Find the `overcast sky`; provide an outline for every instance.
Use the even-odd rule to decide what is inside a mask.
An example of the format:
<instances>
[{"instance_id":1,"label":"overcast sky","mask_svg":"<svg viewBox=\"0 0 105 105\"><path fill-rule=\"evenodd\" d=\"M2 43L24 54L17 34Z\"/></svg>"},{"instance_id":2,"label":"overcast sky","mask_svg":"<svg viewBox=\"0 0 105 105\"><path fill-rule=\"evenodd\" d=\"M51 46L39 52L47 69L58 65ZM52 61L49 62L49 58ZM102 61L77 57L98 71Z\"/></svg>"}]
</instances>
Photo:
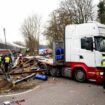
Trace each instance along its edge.
<instances>
[{"instance_id":1,"label":"overcast sky","mask_svg":"<svg viewBox=\"0 0 105 105\"><path fill-rule=\"evenodd\" d=\"M7 38L6 38L8 42L18 41L22 41L23 40L22 35L20 31L20 28L25 18L29 17L27 16L32 16L33 14L37 14L41 16L42 17L42 21L45 25L45 21L47 21L48 17L48 16L51 12L52 11L56 9L57 8L58 8L60 0L0 0L0 40L1 38L4 43L4 39L3 28L7 29L6 30L6 34ZM94 0L95 2L96 5L99 0Z\"/></svg>"}]
</instances>

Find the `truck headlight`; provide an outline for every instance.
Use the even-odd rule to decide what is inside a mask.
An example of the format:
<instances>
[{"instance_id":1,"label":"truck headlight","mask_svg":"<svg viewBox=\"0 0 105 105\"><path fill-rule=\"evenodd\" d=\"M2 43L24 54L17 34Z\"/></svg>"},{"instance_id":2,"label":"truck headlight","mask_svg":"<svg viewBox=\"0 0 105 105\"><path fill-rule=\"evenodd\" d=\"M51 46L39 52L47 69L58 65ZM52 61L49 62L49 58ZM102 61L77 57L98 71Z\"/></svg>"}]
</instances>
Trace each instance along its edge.
<instances>
[{"instance_id":1,"label":"truck headlight","mask_svg":"<svg viewBox=\"0 0 105 105\"><path fill-rule=\"evenodd\" d=\"M100 75L103 75L103 72L100 72Z\"/></svg>"}]
</instances>

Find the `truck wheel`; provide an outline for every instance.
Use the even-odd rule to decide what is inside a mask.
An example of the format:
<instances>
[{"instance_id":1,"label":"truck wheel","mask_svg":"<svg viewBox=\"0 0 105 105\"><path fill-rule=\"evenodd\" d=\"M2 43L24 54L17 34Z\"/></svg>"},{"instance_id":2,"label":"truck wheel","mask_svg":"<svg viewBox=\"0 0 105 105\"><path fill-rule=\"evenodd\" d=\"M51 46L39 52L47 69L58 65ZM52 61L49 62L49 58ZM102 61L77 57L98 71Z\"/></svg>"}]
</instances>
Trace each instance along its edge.
<instances>
[{"instance_id":1,"label":"truck wheel","mask_svg":"<svg viewBox=\"0 0 105 105\"><path fill-rule=\"evenodd\" d=\"M47 71L43 73L48 74L48 69L46 64L41 63L39 66L40 69L46 70Z\"/></svg>"},{"instance_id":2,"label":"truck wheel","mask_svg":"<svg viewBox=\"0 0 105 105\"><path fill-rule=\"evenodd\" d=\"M86 73L80 68L79 68L75 70L74 75L76 81L81 82L85 82L86 78Z\"/></svg>"},{"instance_id":3,"label":"truck wheel","mask_svg":"<svg viewBox=\"0 0 105 105\"><path fill-rule=\"evenodd\" d=\"M50 71L50 75L56 77L54 76L59 76L59 69L55 68L51 68Z\"/></svg>"},{"instance_id":4,"label":"truck wheel","mask_svg":"<svg viewBox=\"0 0 105 105\"><path fill-rule=\"evenodd\" d=\"M45 64L40 64L40 68L43 69L47 70L47 65Z\"/></svg>"}]
</instances>

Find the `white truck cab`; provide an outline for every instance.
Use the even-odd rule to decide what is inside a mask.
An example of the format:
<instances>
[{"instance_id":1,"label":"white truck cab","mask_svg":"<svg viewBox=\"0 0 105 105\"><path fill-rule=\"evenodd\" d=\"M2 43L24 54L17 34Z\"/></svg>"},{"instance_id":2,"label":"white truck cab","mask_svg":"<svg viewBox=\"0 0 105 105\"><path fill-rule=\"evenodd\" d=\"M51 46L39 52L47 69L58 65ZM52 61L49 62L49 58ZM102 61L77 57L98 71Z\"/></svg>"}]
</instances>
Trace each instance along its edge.
<instances>
[{"instance_id":1,"label":"white truck cab","mask_svg":"<svg viewBox=\"0 0 105 105\"><path fill-rule=\"evenodd\" d=\"M97 22L88 22L90 23L79 24L67 25L65 29L65 64L71 67L73 68L71 69L81 68L85 73L88 79L90 79L94 81L96 81L97 74L99 75L101 76L104 73L102 73L102 67L101 63L102 59L102 56L105 56L105 25L101 24ZM98 71L100 69L101 71Z\"/></svg>"},{"instance_id":2,"label":"white truck cab","mask_svg":"<svg viewBox=\"0 0 105 105\"><path fill-rule=\"evenodd\" d=\"M99 24L101 23L93 22L91 23L86 23L78 25L69 25L66 27L65 36L65 61L68 62L81 62L86 64L87 66L92 67L101 67L101 63L102 57L105 53L105 25Z\"/></svg>"}]
</instances>

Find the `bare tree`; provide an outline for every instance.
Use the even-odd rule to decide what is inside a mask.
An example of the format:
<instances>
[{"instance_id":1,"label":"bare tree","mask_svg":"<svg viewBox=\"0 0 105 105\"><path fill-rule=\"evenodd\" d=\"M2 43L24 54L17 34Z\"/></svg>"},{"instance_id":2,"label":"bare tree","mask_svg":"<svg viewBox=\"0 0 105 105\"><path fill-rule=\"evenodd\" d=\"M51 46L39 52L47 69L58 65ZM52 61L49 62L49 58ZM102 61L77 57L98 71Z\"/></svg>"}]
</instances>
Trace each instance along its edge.
<instances>
[{"instance_id":1,"label":"bare tree","mask_svg":"<svg viewBox=\"0 0 105 105\"><path fill-rule=\"evenodd\" d=\"M24 37L25 41L27 47L31 49L32 53L34 50L38 50L39 44L39 39L40 25L40 18L37 17L39 16L34 15L30 17L29 17L26 19L24 21L21 27L21 31Z\"/></svg>"},{"instance_id":2,"label":"bare tree","mask_svg":"<svg viewBox=\"0 0 105 105\"><path fill-rule=\"evenodd\" d=\"M51 21L50 19L49 24L46 28L44 34L47 38L49 41L50 47L52 43L52 42L57 41L63 41L64 39L65 27L67 24L71 24L72 23L71 19L71 15L70 15L62 9L60 9L62 8L58 9L52 12L50 16L51 16Z\"/></svg>"},{"instance_id":3,"label":"bare tree","mask_svg":"<svg viewBox=\"0 0 105 105\"><path fill-rule=\"evenodd\" d=\"M77 24L87 22L90 20L93 20L94 12L93 11L93 7L94 7L92 2L94 1L92 0L66 0L61 2L60 7L70 14L72 14L72 18L71 18L74 24L75 23L79 23Z\"/></svg>"},{"instance_id":4,"label":"bare tree","mask_svg":"<svg viewBox=\"0 0 105 105\"><path fill-rule=\"evenodd\" d=\"M92 4L92 0L64 0L60 2L60 6L59 9L57 9L51 13L51 20L49 21L49 25L47 26L45 31L44 33L49 41L50 47L52 43L52 42L57 41L64 41L65 27L66 25L71 24L76 24L74 23L78 24L88 22L89 20L93 20L93 14L94 16L93 8L94 6Z\"/></svg>"}]
</instances>

